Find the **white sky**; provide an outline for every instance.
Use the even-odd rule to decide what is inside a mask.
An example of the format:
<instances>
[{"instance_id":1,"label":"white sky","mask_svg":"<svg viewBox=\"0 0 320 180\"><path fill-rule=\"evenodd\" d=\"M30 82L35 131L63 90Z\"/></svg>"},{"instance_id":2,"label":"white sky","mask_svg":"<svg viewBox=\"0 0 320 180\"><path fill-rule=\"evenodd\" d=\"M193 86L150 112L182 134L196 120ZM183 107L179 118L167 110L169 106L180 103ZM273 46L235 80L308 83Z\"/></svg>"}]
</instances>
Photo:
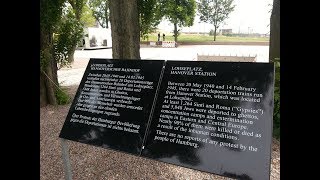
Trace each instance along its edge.
<instances>
[{"instance_id":1,"label":"white sky","mask_svg":"<svg viewBox=\"0 0 320 180\"><path fill-rule=\"evenodd\" d=\"M235 33L238 33L240 30L240 33L248 33L248 31L251 33L258 33L265 34L269 32L270 15L270 11L272 7L273 0L234 0L235 8L233 12L229 16L229 18L225 21L225 25L221 25L220 29L221 28L233 29L231 30ZM209 32L214 26L206 23L200 23L197 15L195 18L194 25L190 27L184 27L181 31L188 32ZM158 28L163 30L167 32L173 32L173 24L165 20L159 24Z\"/></svg>"}]
</instances>

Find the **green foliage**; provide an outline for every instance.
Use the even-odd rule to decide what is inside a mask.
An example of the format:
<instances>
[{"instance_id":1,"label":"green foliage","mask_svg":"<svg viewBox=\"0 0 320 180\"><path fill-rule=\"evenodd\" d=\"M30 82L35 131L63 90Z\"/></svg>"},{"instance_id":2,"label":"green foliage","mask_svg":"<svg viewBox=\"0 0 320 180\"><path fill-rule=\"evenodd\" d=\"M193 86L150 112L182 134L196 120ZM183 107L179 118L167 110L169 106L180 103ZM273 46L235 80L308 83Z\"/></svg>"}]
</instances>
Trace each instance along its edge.
<instances>
[{"instance_id":1,"label":"green foliage","mask_svg":"<svg viewBox=\"0 0 320 180\"><path fill-rule=\"evenodd\" d=\"M218 28L219 28L220 24L226 20L229 16L229 15L234 9L235 5L233 5L233 0L201 0L198 4L198 9L200 17L200 21L201 21L212 24Z\"/></svg>"},{"instance_id":2,"label":"green foliage","mask_svg":"<svg viewBox=\"0 0 320 180\"><path fill-rule=\"evenodd\" d=\"M83 35L83 24L79 21L76 18L71 7L67 7L66 13L62 18L57 29L56 28L56 33L54 37L54 42L55 60L57 61L59 68L60 68L66 65L68 65L72 62L69 62L69 55L75 50L73 50L76 44L82 39Z\"/></svg>"},{"instance_id":3,"label":"green foliage","mask_svg":"<svg viewBox=\"0 0 320 180\"><path fill-rule=\"evenodd\" d=\"M64 105L69 103L71 99L69 95L63 90L59 88L58 88L55 93L56 99L57 99L57 103L60 105Z\"/></svg>"},{"instance_id":4,"label":"green foliage","mask_svg":"<svg viewBox=\"0 0 320 180\"><path fill-rule=\"evenodd\" d=\"M65 0L40 0L40 71L45 71L45 69L49 63L52 56L52 42L51 40L52 34L57 25L61 18L63 5Z\"/></svg>"},{"instance_id":5,"label":"green foliage","mask_svg":"<svg viewBox=\"0 0 320 180\"><path fill-rule=\"evenodd\" d=\"M87 0L68 0L69 4L66 3L63 10L63 15L59 22L54 35L54 52L55 52L54 56L59 68L70 65L71 61L73 61L72 56L74 52L77 45L83 37L84 29L83 31L84 26L91 26L95 21L92 15L90 10L86 4Z\"/></svg>"},{"instance_id":6,"label":"green foliage","mask_svg":"<svg viewBox=\"0 0 320 180\"><path fill-rule=\"evenodd\" d=\"M270 38L266 37L248 37L228 36L219 36L218 34L217 38L217 42L268 42ZM198 43L213 42L212 36L201 34L189 34L181 33L181 34L179 37L179 42L184 43L184 42L191 43L191 42L195 43L200 42ZM149 34L149 40L147 41L157 41L157 33L153 33ZM174 41L174 38L172 33L167 33L166 36L166 40L169 41ZM144 41L142 38L141 41Z\"/></svg>"},{"instance_id":7,"label":"green foliage","mask_svg":"<svg viewBox=\"0 0 320 180\"><path fill-rule=\"evenodd\" d=\"M200 17L200 21L212 24L214 25L215 30L217 30L222 23L228 18L230 13L234 10L235 5L233 5L233 0L200 0L200 2L198 4L198 10ZM214 35L214 39L215 41L216 36L215 32Z\"/></svg>"},{"instance_id":8,"label":"green foliage","mask_svg":"<svg viewBox=\"0 0 320 180\"><path fill-rule=\"evenodd\" d=\"M71 6L72 8L73 14L74 14L76 19L79 20L81 19L82 11L83 13L83 8L87 1L88 0L67 0Z\"/></svg>"},{"instance_id":9,"label":"green foliage","mask_svg":"<svg viewBox=\"0 0 320 180\"><path fill-rule=\"evenodd\" d=\"M275 81L274 98L274 105L273 122L273 136L279 140L280 140L280 59L276 59L273 61L275 65Z\"/></svg>"},{"instance_id":10,"label":"green foliage","mask_svg":"<svg viewBox=\"0 0 320 180\"><path fill-rule=\"evenodd\" d=\"M80 19L81 21L84 25L84 27L91 27L95 25L95 18L94 18L92 10L91 10L87 4L85 4L83 8L81 17Z\"/></svg>"},{"instance_id":11,"label":"green foliage","mask_svg":"<svg viewBox=\"0 0 320 180\"><path fill-rule=\"evenodd\" d=\"M159 1L155 0L138 0L138 10L139 16L140 32L140 36L144 39L148 38L148 34L155 31L161 20L163 15L161 13L161 4Z\"/></svg>"},{"instance_id":12,"label":"green foliage","mask_svg":"<svg viewBox=\"0 0 320 180\"><path fill-rule=\"evenodd\" d=\"M195 0L171 0L169 1L165 0L161 0L161 14L165 16L171 23L176 24L180 27L184 27L185 26L189 27L193 25L196 9L196 4ZM174 36L179 36L179 31L178 29L175 35L174 33Z\"/></svg>"},{"instance_id":13,"label":"green foliage","mask_svg":"<svg viewBox=\"0 0 320 180\"><path fill-rule=\"evenodd\" d=\"M109 16L109 11L108 0L89 0L89 6L92 11L92 13L94 17L103 28L108 28Z\"/></svg>"},{"instance_id":14,"label":"green foliage","mask_svg":"<svg viewBox=\"0 0 320 180\"><path fill-rule=\"evenodd\" d=\"M156 0L138 0L138 11L139 15L140 31L140 36L144 38L144 39L148 37L148 34L154 31L159 23L160 23L162 16L160 12L161 8L161 3L160 3ZM90 8L92 11L95 18L103 28L108 28L107 22L109 21L109 11L108 0L90 0L89 3Z\"/></svg>"},{"instance_id":15,"label":"green foliage","mask_svg":"<svg viewBox=\"0 0 320 180\"><path fill-rule=\"evenodd\" d=\"M55 26L59 21L62 14L62 10L65 0L40 0L40 29L43 29L49 31L47 32L51 32Z\"/></svg>"},{"instance_id":16,"label":"green foliage","mask_svg":"<svg viewBox=\"0 0 320 180\"><path fill-rule=\"evenodd\" d=\"M189 27L193 25L196 9L196 4L195 0L174 0L168 1L164 0L163 2L162 0L162 11L161 11L168 20L172 23L177 23L180 27L187 26Z\"/></svg>"}]
</instances>

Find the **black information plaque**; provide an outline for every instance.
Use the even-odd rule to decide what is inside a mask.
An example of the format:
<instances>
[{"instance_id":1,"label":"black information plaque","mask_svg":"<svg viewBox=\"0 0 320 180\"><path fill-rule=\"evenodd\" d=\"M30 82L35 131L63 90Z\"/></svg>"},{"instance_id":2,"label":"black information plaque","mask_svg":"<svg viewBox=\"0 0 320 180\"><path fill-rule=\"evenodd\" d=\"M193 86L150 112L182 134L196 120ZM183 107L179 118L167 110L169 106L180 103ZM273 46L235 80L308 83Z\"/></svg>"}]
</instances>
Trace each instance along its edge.
<instances>
[{"instance_id":1,"label":"black information plaque","mask_svg":"<svg viewBox=\"0 0 320 180\"><path fill-rule=\"evenodd\" d=\"M175 61L167 61L150 126L141 156L177 165L238 179L257 179L262 180L270 178L270 169L272 134L273 93L274 89L274 65L270 63L222 62Z\"/></svg>"},{"instance_id":2,"label":"black information plaque","mask_svg":"<svg viewBox=\"0 0 320 180\"><path fill-rule=\"evenodd\" d=\"M257 179L262 180L270 178L270 169L272 134L273 95L274 89L274 63L226 62L192 61L175 61L147 60L90 59L86 70L59 136L62 138L96 146L120 151L164 162L237 179Z\"/></svg>"},{"instance_id":3,"label":"black information plaque","mask_svg":"<svg viewBox=\"0 0 320 180\"><path fill-rule=\"evenodd\" d=\"M136 155L140 155L151 109L163 67L164 60L127 60L105 59L90 59L68 114L66 120L60 133L59 137L62 138L96 146L122 151Z\"/></svg>"}]
</instances>

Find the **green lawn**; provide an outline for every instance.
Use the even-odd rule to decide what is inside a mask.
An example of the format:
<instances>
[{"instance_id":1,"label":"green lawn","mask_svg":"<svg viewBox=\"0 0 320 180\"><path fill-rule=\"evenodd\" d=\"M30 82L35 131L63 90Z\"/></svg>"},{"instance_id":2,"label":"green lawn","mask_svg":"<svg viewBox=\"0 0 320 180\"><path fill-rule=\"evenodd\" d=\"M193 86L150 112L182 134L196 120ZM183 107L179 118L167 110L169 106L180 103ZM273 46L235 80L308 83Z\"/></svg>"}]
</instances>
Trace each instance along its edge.
<instances>
[{"instance_id":1,"label":"green lawn","mask_svg":"<svg viewBox=\"0 0 320 180\"><path fill-rule=\"evenodd\" d=\"M221 42L268 42L270 38L266 37L239 37L221 36L217 36L216 39L216 41ZM212 42L213 40L213 36L198 34L200 35L192 34L180 34L182 35L178 36L178 42ZM173 41L174 39L173 34L167 34L165 38L166 41ZM157 41L157 34L152 34L150 35L149 36L149 41ZM147 39L143 40L142 38L141 41L147 41ZM161 41L162 39L162 35L160 39Z\"/></svg>"}]
</instances>

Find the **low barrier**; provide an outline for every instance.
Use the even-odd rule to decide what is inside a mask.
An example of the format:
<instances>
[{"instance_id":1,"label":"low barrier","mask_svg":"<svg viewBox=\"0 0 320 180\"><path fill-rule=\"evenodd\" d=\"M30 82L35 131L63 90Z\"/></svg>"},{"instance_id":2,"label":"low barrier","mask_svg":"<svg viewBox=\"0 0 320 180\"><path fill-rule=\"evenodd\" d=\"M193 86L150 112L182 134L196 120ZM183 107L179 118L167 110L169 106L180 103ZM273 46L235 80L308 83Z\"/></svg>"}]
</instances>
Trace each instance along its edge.
<instances>
[{"instance_id":1,"label":"low barrier","mask_svg":"<svg viewBox=\"0 0 320 180\"><path fill-rule=\"evenodd\" d=\"M156 42L150 42L150 46L157 46Z\"/></svg>"},{"instance_id":2,"label":"low barrier","mask_svg":"<svg viewBox=\"0 0 320 180\"><path fill-rule=\"evenodd\" d=\"M162 41L162 47L176 47L176 42L174 41Z\"/></svg>"},{"instance_id":3,"label":"low barrier","mask_svg":"<svg viewBox=\"0 0 320 180\"><path fill-rule=\"evenodd\" d=\"M224 56L208 55L199 55L199 53L197 56L197 60L200 61L224 61L241 62L256 62L256 56Z\"/></svg>"}]
</instances>

